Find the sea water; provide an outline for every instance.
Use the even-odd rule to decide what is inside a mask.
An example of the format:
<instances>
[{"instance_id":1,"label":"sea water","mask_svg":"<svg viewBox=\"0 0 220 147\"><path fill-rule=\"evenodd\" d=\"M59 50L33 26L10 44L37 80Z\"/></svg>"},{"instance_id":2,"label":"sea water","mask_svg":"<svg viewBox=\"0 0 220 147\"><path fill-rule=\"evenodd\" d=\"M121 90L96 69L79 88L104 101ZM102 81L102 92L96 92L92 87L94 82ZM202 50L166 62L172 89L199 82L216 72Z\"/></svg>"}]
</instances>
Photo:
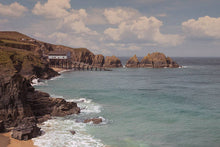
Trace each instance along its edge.
<instances>
[{"instance_id":1,"label":"sea water","mask_svg":"<svg viewBox=\"0 0 220 147\"><path fill-rule=\"evenodd\" d=\"M82 109L80 115L72 115L64 117L56 117L44 123L40 126L46 134L34 139L34 144L43 147L99 147L103 146L120 147L220 147L220 58L173 58L180 64L184 66L182 68L168 69L134 68L130 69L124 68L114 69L111 71L71 71L65 72L60 76L47 81L41 81L40 84L35 84L36 89L47 92L53 97L61 97L69 101L77 102L79 107ZM91 123L85 124L83 120L89 118L94 118L99 117L103 119L103 123L96 125ZM70 130L75 130L77 134L71 135ZM123 64L128 58L122 58Z\"/></svg>"}]
</instances>

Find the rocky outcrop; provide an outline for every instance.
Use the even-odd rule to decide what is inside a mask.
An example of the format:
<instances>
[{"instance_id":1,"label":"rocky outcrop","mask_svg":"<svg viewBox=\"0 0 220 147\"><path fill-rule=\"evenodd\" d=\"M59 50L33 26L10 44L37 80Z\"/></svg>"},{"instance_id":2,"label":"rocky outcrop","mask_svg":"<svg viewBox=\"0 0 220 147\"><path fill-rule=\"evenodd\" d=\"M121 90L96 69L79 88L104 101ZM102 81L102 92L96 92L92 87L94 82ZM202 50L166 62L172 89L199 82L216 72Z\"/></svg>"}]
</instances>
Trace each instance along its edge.
<instances>
[{"instance_id":1,"label":"rocky outcrop","mask_svg":"<svg viewBox=\"0 0 220 147\"><path fill-rule=\"evenodd\" d=\"M94 124L100 124L102 122L102 118L91 118L93 119L88 119L84 120L84 123L87 123L92 122Z\"/></svg>"},{"instance_id":2,"label":"rocky outcrop","mask_svg":"<svg viewBox=\"0 0 220 147\"><path fill-rule=\"evenodd\" d=\"M12 130L12 136L11 134L12 138L14 138L20 140L28 140L30 139L38 136L41 135L41 132L39 127L37 127L35 117L27 117L25 118L24 118L20 124Z\"/></svg>"},{"instance_id":3,"label":"rocky outcrop","mask_svg":"<svg viewBox=\"0 0 220 147\"><path fill-rule=\"evenodd\" d=\"M136 55L136 54L128 60L125 66L128 68L138 68L139 66L139 61Z\"/></svg>"},{"instance_id":4,"label":"rocky outcrop","mask_svg":"<svg viewBox=\"0 0 220 147\"><path fill-rule=\"evenodd\" d=\"M122 65L120 59L114 56L107 56L105 59L104 65L103 66L107 68L115 68L122 67Z\"/></svg>"},{"instance_id":5,"label":"rocky outcrop","mask_svg":"<svg viewBox=\"0 0 220 147\"><path fill-rule=\"evenodd\" d=\"M143 58L140 63L140 67L153 67L153 63L152 65L153 61L152 63L152 57L151 59L150 54L149 54Z\"/></svg>"},{"instance_id":6,"label":"rocky outcrop","mask_svg":"<svg viewBox=\"0 0 220 147\"><path fill-rule=\"evenodd\" d=\"M144 67L159 68L178 68L179 66L178 64L169 57L166 57L163 53L155 52L156 53L149 54L142 59L140 63L140 67Z\"/></svg>"},{"instance_id":7,"label":"rocky outcrop","mask_svg":"<svg viewBox=\"0 0 220 147\"><path fill-rule=\"evenodd\" d=\"M4 125L7 129L11 127L16 127L13 131L13 137L19 139L29 139L36 136L40 133L38 128L37 128L35 123L44 121L50 118L50 116L63 116L71 114L78 114L80 111L80 109L75 102L67 102L63 99L59 98L58 99L49 97L49 94L37 91L30 85L30 81L20 75L17 72L14 76L10 77L1 74L0 85L0 120L4 120Z\"/></svg>"},{"instance_id":8,"label":"rocky outcrop","mask_svg":"<svg viewBox=\"0 0 220 147\"><path fill-rule=\"evenodd\" d=\"M95 55L93 59L92 65L94 66L101 67L103 66L105 60L103 55L99 54L100 55Z\"/></svg>"}]
</instances>

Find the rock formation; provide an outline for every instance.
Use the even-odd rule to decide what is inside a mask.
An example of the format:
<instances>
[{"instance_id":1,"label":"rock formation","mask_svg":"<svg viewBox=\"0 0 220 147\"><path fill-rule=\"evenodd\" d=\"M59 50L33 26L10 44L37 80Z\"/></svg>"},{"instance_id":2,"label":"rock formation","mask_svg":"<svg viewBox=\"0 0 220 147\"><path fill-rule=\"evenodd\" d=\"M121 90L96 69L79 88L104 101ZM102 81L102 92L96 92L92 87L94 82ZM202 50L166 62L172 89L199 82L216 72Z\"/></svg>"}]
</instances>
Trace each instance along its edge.
<instances>
[{"instance_id":1,"label":"rock formation","mask_svg":"<svg viewBox=\"0 0 220 147\"><path fill-rule=\"evenodd\" d=\"M120 59L114 56L108 56L105 58L105 62L103 66L103 67L110 68L115 68L122 67L122 65Z\"/></svg>"},{"instance_id":2,"label":"rock formation","mask_svg":"<svg viewBox=\"0 0 220 147\"><path fill-rule=\"evenodd\" d=\"M148 67L153 68L178 68L179 66L178 64L169 57L166 57L163 53L155 52L156 53L149 54L142 59L139 66L144 68Z\"/></svg>"},{"instance_id":3,"label":"rock formation","mask_svg":"<svg viewBox=\"0 0 220 147\"><path fill-rule=\"evenodd\" d=\"M84 120L84 124L85 123L93 122L93 124L99 124L103 121L102 120L101 118L91 118L93 119L88 119Z\"/></svg>"},{"instance_id":4,"label":"rock formation","mask_svg":"<svg viewBox=\"0 0 220 147\"><path fill-rule=\"evenodd\" d=\"M95 66L102 67L105 61L104 56L100 54L99 55L95 55L93 59L92 65Z\"/></svg>"},{"instance_id":5,"label":"rock formation","mask_svg":"<svg viewBox=\"0 0 220 147\"><path fill-rule=\"evenodd\" d=\"M128 68L138 68L139 66L139 61L136 55L136 54L128 60L125 66Z\"/></svg>"}]
</instances>

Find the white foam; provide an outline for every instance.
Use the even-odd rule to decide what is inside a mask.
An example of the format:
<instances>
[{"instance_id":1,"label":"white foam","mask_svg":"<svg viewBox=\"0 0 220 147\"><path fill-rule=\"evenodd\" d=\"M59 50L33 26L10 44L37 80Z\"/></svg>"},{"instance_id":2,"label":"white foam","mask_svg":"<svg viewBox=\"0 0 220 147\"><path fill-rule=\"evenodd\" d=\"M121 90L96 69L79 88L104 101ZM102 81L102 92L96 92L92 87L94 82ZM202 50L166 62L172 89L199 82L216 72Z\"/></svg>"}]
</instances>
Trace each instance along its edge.
<instances>
[{"instance_id":1,"label":"white foam","mask_svg":"<svg viewBox=\"0 0 220 147\"><path fill-rule=\"evenodd\" d=\"M66 101L72 102L76 102L78 106L79 108L80 106L81 112L82 113L87 113L85 114L92 113L100 113L101 111L101 107L102 109L101 105L98 104L93 102L92 101L91 99L81 98L77 98L79 99L74 99L68 100Z\"/></svg>"},{"instance_id":2,"label":"white foam","mask_svg":"<svg viewBox=\"0 0 220 147\"><path fill-rule=\"evenodd\" d=\"M45 81L43 82L38 79L40 78L36 78L32 80L31 83L32 86L39 86L46 85L48 83Z\"/></svg>"},{"instance_id":3,"label":"white foam","mask_svg":"<svg viewBox=\"0 0 220 147\"><path fill-rule=\"evenodd\" d=\"M70 69L65 69L67 70L63 70L59 72L58 73L60 74L64 72L71 71Z\"/></svg>"},{"instance_id":4,"label":"white foam","mask_svg":"<svg viewBox=\"0 0 220 147\"><path fill-rule=\"evenodd\" d=\"M53 80L51 81L56 80L64 77L63 76L63 75L58 75L60 76L53 77L49 80Z\"/></svg>"},{"instance_id":5,"label":"white foam","mask_svg":"<svg viewBox=\"0 0 220 147\"><path fill-rule=\"evenodd\" d=\"M56 118L58 119L53 119L49 120L39 127L43 128L41 129L46 132L44 135L33 139L34 143L34 145L42 147L104 147L104 143L103 145L101 141L102 140L96 139L91 135L87 133L86 128L86 124L84 123L76 123L75 120L64 120L60 118ZM73 135L69 131L73 130L77 133Z\"/></svg>"}]
</instances>

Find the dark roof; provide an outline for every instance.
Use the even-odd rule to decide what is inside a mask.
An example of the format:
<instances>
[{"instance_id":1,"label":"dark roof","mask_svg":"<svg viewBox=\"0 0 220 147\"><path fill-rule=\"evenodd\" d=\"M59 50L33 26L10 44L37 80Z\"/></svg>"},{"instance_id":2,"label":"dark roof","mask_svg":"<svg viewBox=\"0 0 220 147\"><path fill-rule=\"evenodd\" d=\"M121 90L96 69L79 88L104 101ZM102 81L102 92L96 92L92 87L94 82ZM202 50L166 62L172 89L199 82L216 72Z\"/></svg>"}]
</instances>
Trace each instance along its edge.
<instances>
[{"instance_id":1,"label":"dark roof","mask_svg":"<svg viewBox=\"0 0 220 147\"><path fill-rule=\"evenodd\" d=\"M66 56L67 54L67 52L63 52L51 51L53 52L49 52L48 55L62 55Z\"/></svg>"}]
</instances>

